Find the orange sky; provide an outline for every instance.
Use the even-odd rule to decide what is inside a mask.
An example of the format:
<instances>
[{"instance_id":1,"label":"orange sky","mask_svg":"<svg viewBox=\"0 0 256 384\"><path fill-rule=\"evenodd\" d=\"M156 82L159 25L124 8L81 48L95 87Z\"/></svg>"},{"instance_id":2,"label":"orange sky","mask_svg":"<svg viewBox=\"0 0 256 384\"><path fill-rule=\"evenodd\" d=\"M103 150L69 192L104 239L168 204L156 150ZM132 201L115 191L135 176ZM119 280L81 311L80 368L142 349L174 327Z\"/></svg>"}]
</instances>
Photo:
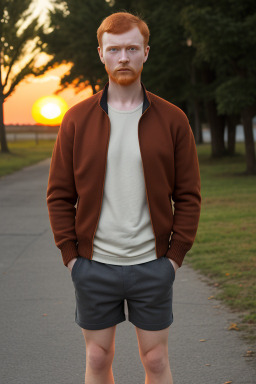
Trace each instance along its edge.
<instances>
[{"instance_id":1,"label":"orange sky","mask_svg":"<svg viewBox=\"0 0 256 384\"><path fill-rule=\"evenodd\" d=\"M60 77L70 66L62 65L59 67L49 71L42 77L29 77L18 85L12 96L8 97L4 104L4 121L6 125L15 124L35 124L35 121L32 116L31 112L34 102L41 97L51 95L60 87L58 86ZM89 87L76 95L73 89L67 89L57 95L60 96L66 101L69 107L92 95L91 87Z\"/></svg>"},{"instance_id":2,"label":"orange sky","mask_svg":"<svg viewBox=\"0 0 256 384\"><path fill-rule=\"evenodd\" d=\"M60 65L62 66L49 71L43 77L28 77L18 85L14 92L6 100L4 104L4 121L6 125L15 124L35 124L35 121L32 116L31 112L34 102L41 97L46 96L51 96L59 87L60 76L66 72L70 67L67 65ZM75 104L92 95L92 89L89 87L76 95L73 89L67 89L57 95L60 96L66 101L69 107L73 106ZM34 15L39 14L42 19L44 19L47 9L46 5L49 5L49 0L35 0L36 8ZM41 55L45 58L45 53Z\"/></svg>"}]
</instances>

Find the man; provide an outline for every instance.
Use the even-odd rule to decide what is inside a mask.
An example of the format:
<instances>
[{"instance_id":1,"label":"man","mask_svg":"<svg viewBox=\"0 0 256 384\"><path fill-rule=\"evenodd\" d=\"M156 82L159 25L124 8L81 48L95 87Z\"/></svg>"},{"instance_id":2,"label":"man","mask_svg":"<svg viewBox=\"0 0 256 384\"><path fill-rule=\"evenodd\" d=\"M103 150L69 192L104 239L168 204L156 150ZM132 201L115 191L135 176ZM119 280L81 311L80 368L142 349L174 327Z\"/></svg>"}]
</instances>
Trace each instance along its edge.
<instances>
[{"instance_id":1,"label":"man","mask_svg":"<svg viewBox=\"0 0 256 384\"><path fill-rule=\"evenodd\" d=\"M149 53L149 31L146 23L134 15L120 11L104 19L97 32L99 56L109 76L109 80L103 90L70 108L63 119L52 155L47 193L47 201L50 220L56 244L61 251L64 264L70 270L75 289L76 305L75 320L82 330L86 345L86 361L85 384L114 384L112 362L114 357L116 325L125 320L124 299L128 302L129 321L135 324L141 360L145 370L147 384L169 384L173 383L168 357L168 331L173 320L172 305L173 285L176 272L194 241L199 221L201 201L199 168L194 137L185 114L176 106L146 90L141 80L141 73Z\"/></svg>"}]
</instances>

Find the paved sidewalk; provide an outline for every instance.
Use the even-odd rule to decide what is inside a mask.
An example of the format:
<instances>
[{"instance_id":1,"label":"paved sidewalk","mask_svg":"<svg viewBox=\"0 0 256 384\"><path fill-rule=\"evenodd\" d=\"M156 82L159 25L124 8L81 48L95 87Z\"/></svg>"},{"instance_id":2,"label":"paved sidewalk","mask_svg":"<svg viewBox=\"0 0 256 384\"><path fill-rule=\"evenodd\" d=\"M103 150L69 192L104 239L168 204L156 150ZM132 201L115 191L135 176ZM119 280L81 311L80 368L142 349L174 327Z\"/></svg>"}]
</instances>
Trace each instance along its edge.
<instances>
[{"instance_id":1,"label":"paved sidewalk","mask_svg":"<svg viewBox=\"0 0 256 384\"><path fill-rule=\"evenodd\" d=\"M36 165L28 167L11 175L0 178L0 239L1 243L0 270L1 274L0 287L0 306L1 310L0 323L1 342L0 351L0 384L84 384L85 346L80 327L74 322L75 306L74 290L69 271L63 265L60 252L55 245L49 222L46 201L46 191L50 161L48 159ZM215 293L214 288L209 287L198 274L184 264L177 272L174 288L174 322L170 328L169 343L169 358L175 384L223 384L228 381L234 384L256 384L255 358L245 357L246 351L252 348L239 337L239 332L227 330L230 323L235 322L237 318L214 299L207 299ZM113 367L116 384L144 384L144 370L139 357L135 328L128 320L116 326L116 350Z\"/></svg>"}]
</instances>

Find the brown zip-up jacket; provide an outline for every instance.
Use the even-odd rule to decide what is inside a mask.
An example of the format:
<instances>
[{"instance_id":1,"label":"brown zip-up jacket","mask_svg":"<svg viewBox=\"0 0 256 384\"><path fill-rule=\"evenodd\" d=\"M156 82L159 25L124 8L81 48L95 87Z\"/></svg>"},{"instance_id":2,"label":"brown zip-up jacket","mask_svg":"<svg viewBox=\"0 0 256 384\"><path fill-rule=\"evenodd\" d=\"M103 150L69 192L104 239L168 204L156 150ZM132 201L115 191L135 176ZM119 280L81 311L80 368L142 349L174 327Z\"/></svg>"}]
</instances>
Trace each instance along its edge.
<instances>
[{"instance_id":1,"label":"brown zip-up jacket","mask_svg":"<svg viewBox=\"0 0 256 384\"><path fill-rule=\"evenodd\" d=\"M194 137L187 118L183 111L171 103L146 90L145 85L141 82L144 95L143 108L138 127L138 137L144 174L146 192L148 205L155 241L155 246L157 257L166 256L181 265L186 254L191 248L195 239L199 221L201 204L199 165ZM93 242L100 215L103 195L110 131L110 120L108 114L107 99L108 81L104 89L70 108L65 114L61 124L52 154L47 191L47 202L50 221L56 246L61 250L64 265L66 266L70 260L78 256L91 259L93 254Z\"/></svg>"}]
</instances>

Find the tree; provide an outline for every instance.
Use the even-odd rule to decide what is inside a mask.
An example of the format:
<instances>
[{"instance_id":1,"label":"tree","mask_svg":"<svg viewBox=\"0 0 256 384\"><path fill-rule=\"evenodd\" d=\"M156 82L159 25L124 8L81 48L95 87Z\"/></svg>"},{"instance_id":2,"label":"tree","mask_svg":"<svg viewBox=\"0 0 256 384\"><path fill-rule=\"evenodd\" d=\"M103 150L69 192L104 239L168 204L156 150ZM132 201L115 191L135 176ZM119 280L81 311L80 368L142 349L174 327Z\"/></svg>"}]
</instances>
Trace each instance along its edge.
<instances>
[{"instance_id":1,"label":"tree","mask_svg":"<svg viewBox=\"0 0 256 384\"><path fill-rule=\"evenodd\" d=\"M41 31L40 36L42 47L47 54L53 56L47 63L37 70L37 76L54 66L66 63L71 63L71 69L61 78L59 92L65 88L70 87L74 88L77 93L86 87L90 85L94 94L101 87L107 79L102 63L100 62L97 50L98 43L97 42L96 29L104 18L110 14L110 5L104 0L67 0L64 2L61 0L55 0L55 7L53 11L49 11L49 15L50 21L49 28Z\"/></svg>"},{"instance_id":2,"label":"tree","mask_svg":"<svg viewBox=\"0 0 256 384\"><path fill-rule=\"evenodd\" d=\"M213 96L212 101L218 113L218 119L222 116L227 115L232 126L237 119L237 115L241 116L244 128L246 152L247 173L256 173L255 151L254 144L252 126L252 119L256 112L256 33L254 28L256 20L256 9L255 2L251 0L246 0L242 2L238 0L225 0L218 2L195 0L192 5L186 8L183 13L185 26L192 36L192 39L197 51L197 56L210 67L214 78Z\"/></svg>"},{"instance_id":3,"label":"tree","mask_svg":"<svg viewBox=\"0 0 256 384\"><path fill-rule=\"evenodd\" d=\"M0 3L0 126L1 152L9 152L6 139L3 108L5 100L12 94L19 83L27 76L34 73L34 66L39 50L35 38L39 30L38 23L38 18L31 19L32 11L28 9L33 0L2 0Z\"/></svg>"}]
</instances>

